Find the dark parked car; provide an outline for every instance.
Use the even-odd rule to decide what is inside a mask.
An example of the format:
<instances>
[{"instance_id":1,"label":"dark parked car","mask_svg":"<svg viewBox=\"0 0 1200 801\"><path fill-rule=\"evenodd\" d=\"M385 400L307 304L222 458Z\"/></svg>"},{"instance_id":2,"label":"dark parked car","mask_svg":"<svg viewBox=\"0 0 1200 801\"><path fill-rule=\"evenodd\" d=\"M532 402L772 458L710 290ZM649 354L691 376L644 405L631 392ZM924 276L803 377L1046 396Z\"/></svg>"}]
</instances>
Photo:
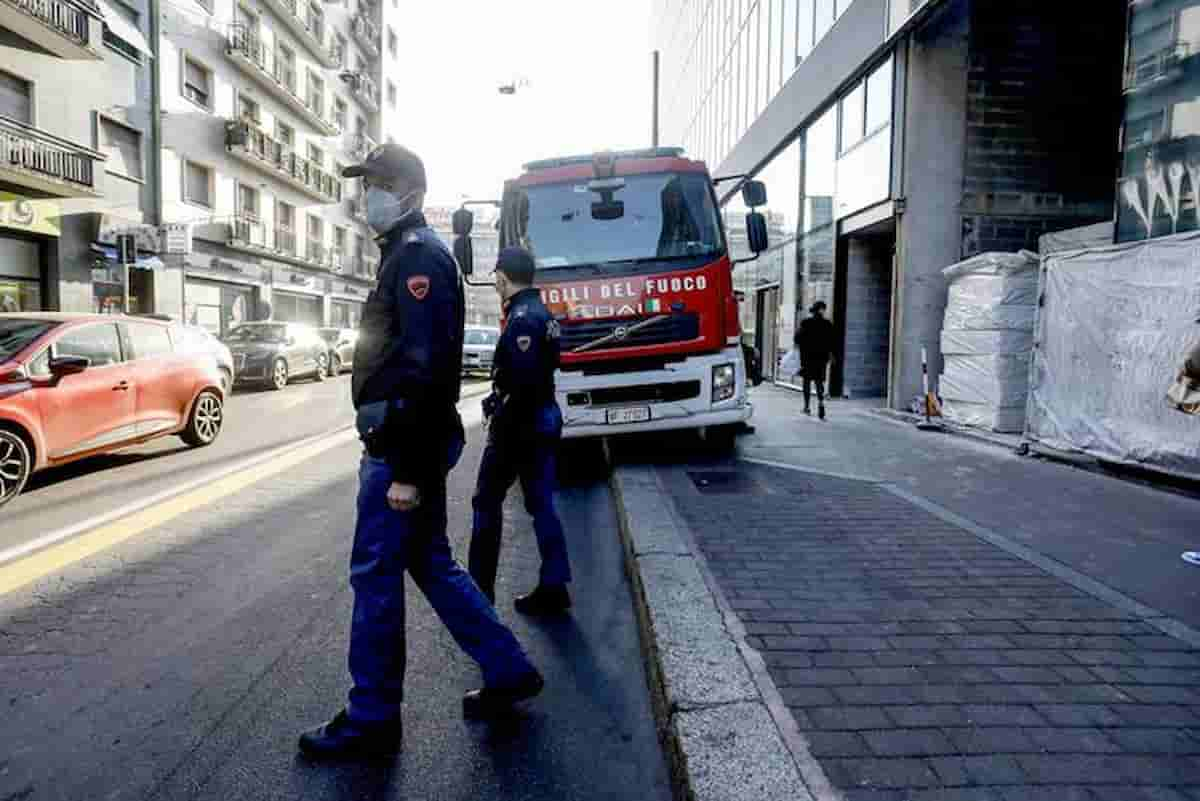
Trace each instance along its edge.
<instances>
[{"instance_id":1,"label":"dark parked car","mask_svg":"<svg viewBox=\"0 0 1200 801\"><path fill-rule=\"evenodd\" d=\"M319 333L329 346L329 375L338 376L342 371L353 367L353 356L358 337L358 331L348 328L331 328L319 328Z\"/></svg>"},{"instance_id":2,"label":"dark parked car","mask_svg":"<svg viewBox=\"0 0 1200 801\"><path fill-rule=\"evenodd\" d=\"M215 363L209 354L190 352L176 343L173 327L166 322L123 316L44 313L0 314L0 506L17 496L33 472L164 436L178 435L190 446L205 446L214 441L222 428L224 395Z\"/></svg>"},{"instance_id":3,"label":"dark parked car","mask_svg":"<svg viewBox=\"0 0 1200 801\"><path fill-rule=\"evenodd\" d=\"M238 385L249 384L264 385L277 390L282 389L294 378L310 377L321 382L327 377L329 360L328 347L313 326L295 323L275 322L253 322L240 324L229 333L224 340L233 353L236 371L235 380Z\"/></svg>"}]
</instances>

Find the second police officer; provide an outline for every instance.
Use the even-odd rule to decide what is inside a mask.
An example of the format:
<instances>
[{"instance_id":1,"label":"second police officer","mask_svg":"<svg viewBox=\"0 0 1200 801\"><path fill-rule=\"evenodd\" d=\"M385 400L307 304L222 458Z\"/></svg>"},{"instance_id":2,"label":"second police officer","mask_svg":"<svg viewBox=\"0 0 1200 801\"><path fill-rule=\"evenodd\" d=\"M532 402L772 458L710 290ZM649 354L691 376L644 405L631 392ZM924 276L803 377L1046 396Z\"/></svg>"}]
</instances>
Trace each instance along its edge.
<instances>
[{"instance_id":1,"label":"second police officer","mask_svg":"<svg viewBox=\"0 0 1200 801\"><path fill-rule=\"evenodd\" d=\"M528 250L509 246L499 252L495 273L496 287L506 315L506 324L497 346L493 364L493 393L485 402L485 413L489 419L488 441L482 459L474 500L474 520L468 567L477 584L493 601L502 532L502 504L513 482L520 479L526 508L533 520L541 562L538 585L530 593L516 598L514 605L518 612L531 615L552 615L564 612L572 605L567 588L571 574L563 528L554 506L557 452L564 422L555 398L554 376L560 357L559 327L534 287L535 262Z\"/></svg>"},{"instance_id":2,"label":"second police officer","mask_svg":"<svg viewBox=\"0 0 1200 801\"><path fill-rule=\"evenodd\" d=\"M481 666L485 687L464 697L464 713L470 717L490 716L540 692L544 682L509 629L500 622L493 607L453 557L447 537L446 477L461 455L465 438L456 407L460 390L464 316L463 290L455 261L421 214L427 178L421 160L407 149L389 143L372 151L362 164L344 169L344 177L362 176L366 191L368 222L378 234L383 257L377 285L364 307L351 384L359 431L365 447L359 473L357 516L350 568L354 599L348 663L353 684L346 707L327 723L301 736L299 749L314 758L360 757L393 751L400 746L405 664L405 573L411 576L460 646Z\"/></svg>"}]
</instances>

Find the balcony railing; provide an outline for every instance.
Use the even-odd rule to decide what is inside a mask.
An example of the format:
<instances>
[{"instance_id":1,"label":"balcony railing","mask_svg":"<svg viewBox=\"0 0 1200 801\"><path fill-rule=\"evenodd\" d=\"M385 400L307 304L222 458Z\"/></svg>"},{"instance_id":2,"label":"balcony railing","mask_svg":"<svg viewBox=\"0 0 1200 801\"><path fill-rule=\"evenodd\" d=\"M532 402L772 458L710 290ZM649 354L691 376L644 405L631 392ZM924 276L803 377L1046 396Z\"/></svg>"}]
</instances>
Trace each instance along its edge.
<instances>
[{"instance_id":1,"label":"balcony railing","mask_svg":"<svg viewBox=\"0 0 1200 801\"><path fill-rule=\"evenodd\" d=\"M338 67L333 51L326 43L326 28L323 16L311 14L306 3L303 7L297 0L263 0L277 14L304 45L320 62L325 67L331 69Z\"/></svg>"},{"instance_id":2,"label":"balcony railing","mask_svg":"<svg viewBox=\"0 0 1200 801\"><path fill-rule=\"evenodd\" d=\"M226 147L231 154L251 163L269 174L282 179L315 199L328 203L336 203L342 201L342 185L340 179L316 164L299 156L260 129L244 121L228 121L226 128Z\"/></svg>"},{"instance_id":3,"label":"balcony railing","mask_svg":"<svg viewBox=\"0 0 1200 801\"><path fill-rule=\"evenodd\" d=\"M322 242L310 240L306 242L306 257L309 262L325 266L328 255L328 251L326 247Z\"/></svg>"},{"instance_id":4,"label":"balcony railing","mask_svg":"<svg viewBox=\"0 0 1200 801\"><path fill-rule=\"evenodd\" d=\"M59 57L75 59L99 59L103 57L96 40L100 29L98 16L87 12L77 4L63 0L0 0L0 13L4 18L4 27L8 27Z\"/></svg>"},{"instance_id":5,"label":"balcony railing","mask_svg":"<svg viewBox=\"0 0 1200 801\"><path fill-rule=\"evenodd\" d=\"M245 72L257 81L317 131L328 136L335 135L339 129L333 122L327 119L322 97L315 95L303 99L298 92L295 68L290 64L278 60L253 28L238 24L230 26L227 38L226 51L231 60Z\"/></svg>"},{"instance_id":6,"label":"balcony railing","mask_svg":"<svg viewBox=\"0 0 1200 801\"><path fill-rule=\"evenodd\" d=\"M231 222L230 239L230 245L261 250L272 250L267 228L256 215L244 212Z\"/></svg>"},{"instance_id":7,"label":"balcony railing","mask_svg":"<svg viewBox=\"0 0 1200 801\"><path fill-rule=\"evenodd\" d=\"M377 58L380 54L380 40L379 31L373 22L361 15L356 16L353 25L353 33L356 40L372 58Z\"/></svg>"},{"instance_id":8,"label":"balcony railing","mask_svg":"<svg viewBox=\"0 0 1200 801\"><path fill-rule=\"evenodd\" d=\"M1173 75L1178 74L1184 60L1195 54L1197 47L1192 42L1178 41L1173 44L1139 60L1129 65L1125 78L1125 91L1134 92L1145 88L1151 84L1159 82Z\"/></svg>"},{"instance_id":9,"label":"balcony railing","mask_svg":"<svg viewBox=\"0 0 1200 801\"><path fill-rule=\"evenodd\" d=\"M35 189L61 197L84 196L100 196L102 192L96 183L96 164L103 160L103 155L12 119L0 116L0 180Z\"/></svg>"}]
</instances>

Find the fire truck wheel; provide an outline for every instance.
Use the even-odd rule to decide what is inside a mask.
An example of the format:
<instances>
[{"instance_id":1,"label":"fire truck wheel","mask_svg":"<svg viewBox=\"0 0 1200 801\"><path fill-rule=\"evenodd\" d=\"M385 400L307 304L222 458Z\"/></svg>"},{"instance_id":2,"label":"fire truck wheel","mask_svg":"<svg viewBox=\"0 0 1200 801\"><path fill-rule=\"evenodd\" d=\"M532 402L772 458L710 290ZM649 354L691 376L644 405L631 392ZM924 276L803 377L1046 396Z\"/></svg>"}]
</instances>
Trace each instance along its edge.
<instances>
[{"instance_id":1,"label":"fire truck wheel","mask_svg":"<svg viewBox=\"0 0 1200 801\"><path fill-rule=\"evenodd\" d=\"M709 449L715 453L726 454L734 450L737 436L740 425L721 425L719 426L711 426L704 429L703 438Z\"/></svg>"}]
</instances>

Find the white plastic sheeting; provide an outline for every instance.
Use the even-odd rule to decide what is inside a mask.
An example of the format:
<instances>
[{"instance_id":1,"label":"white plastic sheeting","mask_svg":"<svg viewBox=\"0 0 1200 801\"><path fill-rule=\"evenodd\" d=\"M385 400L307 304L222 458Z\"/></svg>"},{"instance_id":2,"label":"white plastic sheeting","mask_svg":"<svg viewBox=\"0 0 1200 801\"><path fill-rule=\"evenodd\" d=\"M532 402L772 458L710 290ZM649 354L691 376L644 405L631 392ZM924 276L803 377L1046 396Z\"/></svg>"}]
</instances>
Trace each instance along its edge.
<instances>
[{"instance_id":1,"label":"white plastic sheeting","mask_svg":"<svg viewBox=\"0 0 1200 801\"><path fill-rule=\"evenodd\" d=\"M1029 364L1037 302L1037 257L1024 251L1018 254L986 253L950 267L942 272L950 282L941 340L943 367L939 388L945 416L954 422L1001 432L1022 432L1028 389Z\"/></svg>"},{"instance_id":2,"label":"white plastic sheeting","mask_svg":"<svg viewBox=\"0 0 1200 801\"><path fill-rule=\"evenodd\" d=\"M1147 242L1050 256L1045 259L1042 287L1046 298L1039 317L1039 345L1034 354L1026 436L1057 450L1081 452L1112 462L1136 465L1194 478L1200 477L1200 418L1172 410L1164 396L1180 369L1185 355L1200 337L1200 233L1191 233Z\"/></svg>"}]
</instances>

